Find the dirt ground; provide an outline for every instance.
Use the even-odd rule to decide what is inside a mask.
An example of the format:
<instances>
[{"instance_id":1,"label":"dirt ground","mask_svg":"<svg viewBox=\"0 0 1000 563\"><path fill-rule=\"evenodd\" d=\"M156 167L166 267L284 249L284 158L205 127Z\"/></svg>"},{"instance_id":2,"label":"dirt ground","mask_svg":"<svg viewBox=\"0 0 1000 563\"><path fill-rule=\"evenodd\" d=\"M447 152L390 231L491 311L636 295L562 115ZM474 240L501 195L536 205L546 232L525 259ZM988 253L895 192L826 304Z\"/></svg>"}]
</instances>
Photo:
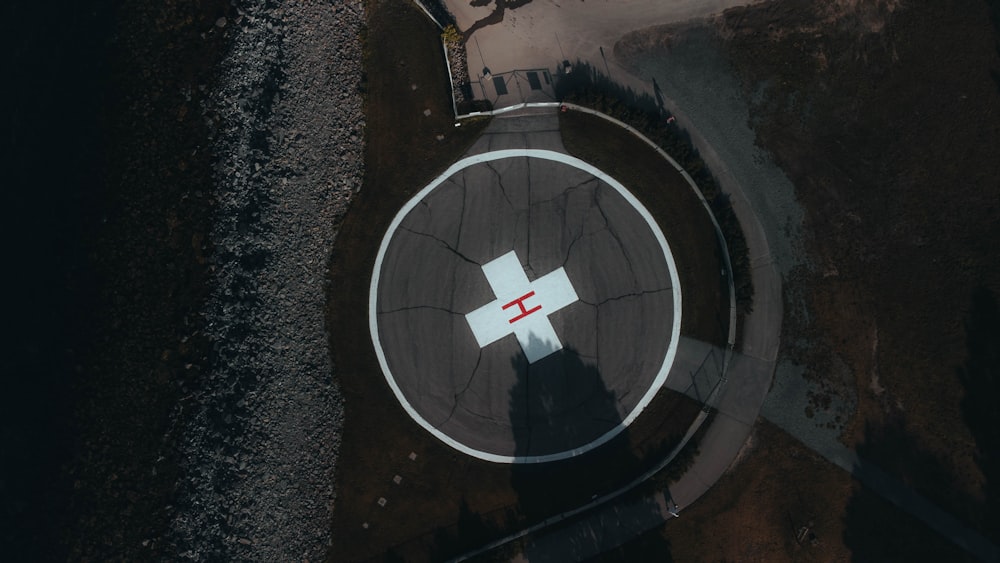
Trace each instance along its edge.
<instances>
[{"instance_id":1,"label":"dirt ground","mask_svg":"<svg viewBox=\"0 0 1000 563\"><path fill-rule=\"evenodd\" d=\"M986 453L996 447L995 418L973 400L980 393L995 396L998 340L994 314L1000 278L995 245L1000 238L1000 158L1000 91L997 31L989 18L997 3L971 0L910 4L880 0L818 4L803 0L781 0L728 11L716 22L751 106L751 120L759 145L766 149L794 183L798 200L805 209L806 248L811 266L799 268L786 282L786 326L785 352L819 376L822 367L843 360L851 371L859 406L841 439L965 521L997 540L996 507L997 471Z\"/></svg>"}]
</instances>

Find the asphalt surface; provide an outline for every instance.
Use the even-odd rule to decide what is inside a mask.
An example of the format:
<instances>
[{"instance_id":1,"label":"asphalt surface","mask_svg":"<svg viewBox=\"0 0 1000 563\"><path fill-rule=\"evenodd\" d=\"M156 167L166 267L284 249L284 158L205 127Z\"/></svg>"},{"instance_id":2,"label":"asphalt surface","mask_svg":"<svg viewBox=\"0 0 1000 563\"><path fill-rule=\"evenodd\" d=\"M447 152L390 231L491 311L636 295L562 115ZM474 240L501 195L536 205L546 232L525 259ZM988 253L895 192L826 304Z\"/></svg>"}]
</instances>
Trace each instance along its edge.
<instances>
[{"instance_id":1,"label":"asphalt surface","mask_svg":"<svg viewBox=\"0 0 1000 563\"><path fill-rule=\"evenodd\" d=\"M460 451L494 461L544 461L575 455L606 441L633 420L665 381L698 394L708 383L696 384L692 376L705 362L705 345L679 337L680 299L672 257L634 203L604 180L579 168L559 161L520 156L496 157L496 150L529 148L527 130L540 132L534 147L561 149L555 114L501 119L469 154L480 155L420 195L388 236L374 289L374 326L392 387L417 422ZM499 298L482 267L512 250L531 283L562 268L579 299L551 313L536 296L523 303L542 307L533 320L545 315L555 330L561 349L531 364L513 333L481 348L466 316Z\"/></svg>"}]
</instances>

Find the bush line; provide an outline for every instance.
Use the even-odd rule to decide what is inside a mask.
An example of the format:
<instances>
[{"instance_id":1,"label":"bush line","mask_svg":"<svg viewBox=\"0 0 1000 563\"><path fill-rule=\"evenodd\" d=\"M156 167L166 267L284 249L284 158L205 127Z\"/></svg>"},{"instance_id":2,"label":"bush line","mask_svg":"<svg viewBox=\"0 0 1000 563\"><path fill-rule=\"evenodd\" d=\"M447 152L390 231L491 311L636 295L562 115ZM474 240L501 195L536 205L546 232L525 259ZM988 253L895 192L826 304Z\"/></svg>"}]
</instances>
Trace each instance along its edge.
<instances>
[{"instance_id":1,"label":"bush line","mask_svg":"<svg viewBox=\"0 0 1000 563\"><path fill-rule=\"evenodd\" d=\"M647 94L638 94L633 90L616 83L586 63L576 61L571 74L561 76L556 85L557 99L596 110L618 119L639 131L671 156L686 170L707 200L724 236L729 251L737 306L744 313L751 312L754 292L748 248L742 229L734 212L728 195L722 191L692 142L689 133L676 125L669 111L664 108L662 102Z\"/></svg>"}]
</instances>

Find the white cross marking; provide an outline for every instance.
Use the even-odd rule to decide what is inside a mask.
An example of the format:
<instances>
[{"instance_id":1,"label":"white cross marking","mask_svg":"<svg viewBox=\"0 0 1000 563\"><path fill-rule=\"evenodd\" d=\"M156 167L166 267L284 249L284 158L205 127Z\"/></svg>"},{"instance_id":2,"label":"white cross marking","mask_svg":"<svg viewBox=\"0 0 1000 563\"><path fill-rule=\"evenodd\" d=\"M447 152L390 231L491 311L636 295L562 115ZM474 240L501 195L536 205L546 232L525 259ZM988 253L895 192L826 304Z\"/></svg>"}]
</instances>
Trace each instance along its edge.
<instances>
[{"instance_id":1,"label":"white cross marking","mask_svg":"<svg viewBox=\"0 0 1000 563\"><path fill-rule=\"evenodd\" d=\"M496 297L493 301L467 314L466 318L480 347L484 347L510 334L515 335L530 364L562 349L562 344L547 316L577 301L578 297L563 268L559 268L530 283L514 250L482 266L483 271Z\"/></svg>"}]
</instances>

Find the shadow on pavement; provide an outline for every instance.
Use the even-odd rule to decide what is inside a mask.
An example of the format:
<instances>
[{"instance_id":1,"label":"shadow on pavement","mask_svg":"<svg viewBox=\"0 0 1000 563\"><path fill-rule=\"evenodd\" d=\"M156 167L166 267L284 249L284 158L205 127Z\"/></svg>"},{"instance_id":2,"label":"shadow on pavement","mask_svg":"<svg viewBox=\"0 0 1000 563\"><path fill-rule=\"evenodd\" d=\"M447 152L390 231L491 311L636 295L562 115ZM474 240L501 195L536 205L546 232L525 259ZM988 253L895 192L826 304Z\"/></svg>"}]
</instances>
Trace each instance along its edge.
<instances>
[{"instance_id":1,"label":"shadow on pavement","mask_svg":"<svg viewBox=\"0 0 1000 563\"><path fill-rule=\"evenodd\" d=\"M662 93L658 85L654 85L655 98L646 93L639 93L631 88L617 83L588 63L576 59L573 64L571 73L562 75L556 83L556 94L558 99L572 101L576 99L588 100L588 98L603 97L609 101L613 100L619 107L628 108L637 114L657 115L667 117L671 114L664 108ZM690 142L690 137L684 133L686 141Z\"/></svg>"},{"instance_id":2,"label":"shadow on pavement","mask_svg":"<svg viewBox=\"0 0 1000 563\"><path fill-rule=\"evenodd\" d=\"M575 349L566 348L530 365L522 354L511 358L511 366L517 373L516 383L510 391L510 418L513 422L516 456L537 455L571 447L582 447L621 424L622 419L616 408L617 399L614 392L608 390L598 368L585 362ZM584 455L563 461L513 465L511 475L512 485L518 494L521 511L532 521L552 515L561 507L584 504L593 496L605 493L601 483L594 483L578 460L586 459L591 465L615 461L633 466L637 461L628 449L628 430L623 430L616 438ZM562 448L553 448L557 444L563 444ZM576 486L564 486L568 482Z\"/></svg>"},{"instance_id":3,"label":"shadow on pavement","mask_svg":"<svg viewBox=\"0 0 1000 563\"><path fill-rule=\"evenodd\" d=\"M527 455L551 449L549 444L561 442L580 447L621 424L623 419L616 408L618 397L607 388L599 370L573 348L566 348L530 366L523 356L512 357L511 363L518 375L516 384L510 391L510 418L521 423L513 429L518 455ZM615 437L597 448L565 461L535 464L519 464L512 467L511 483L518 496L520 511L531 521L539 521L570 508L582 506L622 485L602 477L616 472L606 470L612 466L640 467L640 460L630 451L628 429L624 429ZM575 561L588 559L617 546L662 520L660 505L650 499L615 511L590 511L546 530L544 537L528 538L523 553L529 561ZM670 546L659 545L658 557L662 558Z\"/></svg>"},{"instance_id":4,"label":"shadow on pavement","mask_svg":"<svg viewBox=\"0 0 1000 563\"><path fill-rule=\"evenodd\" d=\"M463 502L456 525L437 531L431 560L444 560L471 551L499 538L506 531L523 529L568 510L580 507L624 484L615 479L639 470L641 463L629 449L629 438L627 428L603 445L570 459L539 463L517 463L510 466L511 485L517 496L517 510L505 510L503 514L480 515L473 512ZM518 377L509 394L516 456L541 455L583 446L621 424L615 393L608 389L598 369L573 348L565 348L531 365L521 352L509 359ZM651 499L600 515L582 514L546 529L544 537L535 540L529 535L525 541L524 555L531 561L577 561L591 558L619 545L662 520L665 507ZM484 554L486 559L497 560L515 555L522 545L512 542ZM669 545L664 541L646 547L661 560L669 560Z\"/></svg>"},{"instance_id":5,"label":"shadow on pavement","mask_svg":"<svg viewBox=\"0 0 1000 563\"><path fill-rule=\"evenodd\" d=\"M493 12L477 21L472 24L463 34L466 41L477 31L482 28L492 25L499 24L503 21L505 12L508 9L513 10L528 4L532 0L496 0L496 4ZM469 5L476 6L484 6L489 4L489 1L476 0L472 0Z\"/></svg>"}]
</instances>

